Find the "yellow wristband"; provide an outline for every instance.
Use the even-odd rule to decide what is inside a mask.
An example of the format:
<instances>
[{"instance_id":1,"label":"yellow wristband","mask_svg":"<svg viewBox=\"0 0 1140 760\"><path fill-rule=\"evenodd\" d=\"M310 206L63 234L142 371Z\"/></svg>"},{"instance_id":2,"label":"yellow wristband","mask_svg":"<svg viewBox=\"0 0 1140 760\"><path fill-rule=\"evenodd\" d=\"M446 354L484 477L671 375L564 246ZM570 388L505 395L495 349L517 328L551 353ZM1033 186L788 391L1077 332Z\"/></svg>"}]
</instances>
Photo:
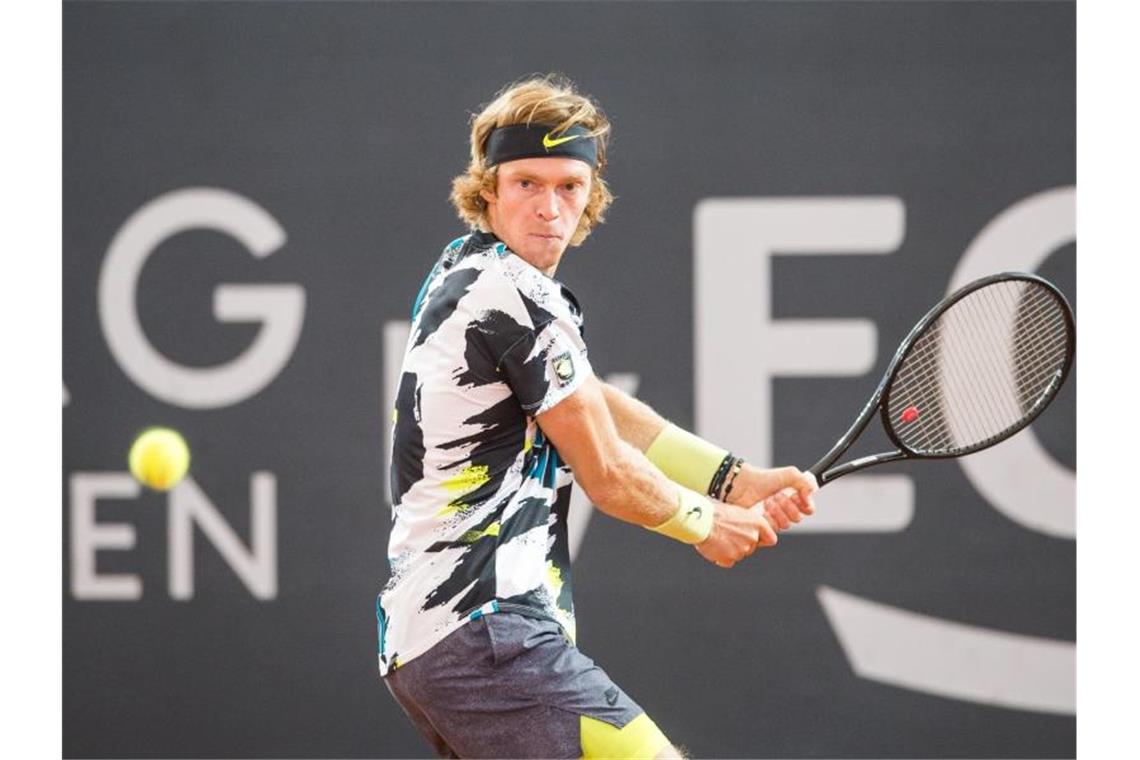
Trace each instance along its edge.
<instances>
[{"instance_id":1,"label":"yellow wristband","mask_svg":"<svg viewBox=\"0 0 1140 760\"><path fill-rule=\"evenodd\" d=\"M667 424L645 452L647 458L671 480L699 493L708 493L712 481L729 452L672 424Z\"/></svg>"},{"instance_id":2,"label":"yellow wristband","mask_svg":"<svg viewBox=\"0 0 1140 760\"><path fill-rule=\"evenodd\" d=\"M697 544L705 540L711 532L713 525L713 506L706 497L685 488L679 488L678 511L665 523L649 529L684 543Z\"/></svg>"}]
</instances>

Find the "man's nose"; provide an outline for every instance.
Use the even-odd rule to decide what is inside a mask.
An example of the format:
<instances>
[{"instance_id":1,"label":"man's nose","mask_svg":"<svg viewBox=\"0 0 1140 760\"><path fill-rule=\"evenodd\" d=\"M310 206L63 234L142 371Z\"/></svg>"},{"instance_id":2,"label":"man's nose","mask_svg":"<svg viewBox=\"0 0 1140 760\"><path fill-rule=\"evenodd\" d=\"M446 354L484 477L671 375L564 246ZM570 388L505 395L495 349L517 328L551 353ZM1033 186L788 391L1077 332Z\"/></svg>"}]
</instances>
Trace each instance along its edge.
<instances>
[{"instance_id":1,"label":"man's nose","mask_svg":"<svg viewBox=\"0 0 1140 760\"><path fill-rule=\"evenodd\" d=\"M551 190L542 194L538 201L538 215L546 221L552 221L558 218L559 215L555 191Z\"/></svg>"}]
</instances>

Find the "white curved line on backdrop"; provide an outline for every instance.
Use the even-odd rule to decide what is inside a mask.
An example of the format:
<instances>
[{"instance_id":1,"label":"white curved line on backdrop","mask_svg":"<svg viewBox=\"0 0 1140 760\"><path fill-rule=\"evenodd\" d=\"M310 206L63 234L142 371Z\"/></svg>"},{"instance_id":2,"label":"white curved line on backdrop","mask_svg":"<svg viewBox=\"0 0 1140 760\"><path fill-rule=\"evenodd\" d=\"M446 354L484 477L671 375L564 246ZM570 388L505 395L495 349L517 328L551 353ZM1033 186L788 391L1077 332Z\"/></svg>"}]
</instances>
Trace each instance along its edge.
<instances>
[{"instance_id":1,"label":"white curved line on backdrop","mask_svg":"<svg viewBox=\"0 0 1140 760\"><path fill-rule=\"evenodd\" d=\"M1004 632L949 621L879 603L822 585L815 593L856 675L866 679L940 696L1008 708L1068 715L1076 714L1075 670L1076 643Z\"/></svg>"}]
</instances>

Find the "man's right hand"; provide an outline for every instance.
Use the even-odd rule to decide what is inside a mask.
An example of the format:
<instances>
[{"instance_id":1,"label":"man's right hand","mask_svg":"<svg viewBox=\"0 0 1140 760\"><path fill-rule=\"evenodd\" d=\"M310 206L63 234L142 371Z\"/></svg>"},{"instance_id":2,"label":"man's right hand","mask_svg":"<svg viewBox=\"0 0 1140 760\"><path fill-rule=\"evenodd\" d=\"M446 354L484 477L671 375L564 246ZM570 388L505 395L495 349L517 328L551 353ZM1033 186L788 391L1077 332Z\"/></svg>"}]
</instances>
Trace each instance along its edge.
<instances>
[{"instance_id":1,"label":"man's right hand","mask_svg":"<svg viewBox=\"0 0 1140 760\"><path fill-rule=\"evenodd\" d=\"M775 531L764 517L763 503L747 508L716 502L709 502L714 508L714 521L712 530L707 538L695 547L705 559L723 568L730 568L737 562L752 554L759 547L775 546L778 539Z\"/></svg>"}]
</instances>

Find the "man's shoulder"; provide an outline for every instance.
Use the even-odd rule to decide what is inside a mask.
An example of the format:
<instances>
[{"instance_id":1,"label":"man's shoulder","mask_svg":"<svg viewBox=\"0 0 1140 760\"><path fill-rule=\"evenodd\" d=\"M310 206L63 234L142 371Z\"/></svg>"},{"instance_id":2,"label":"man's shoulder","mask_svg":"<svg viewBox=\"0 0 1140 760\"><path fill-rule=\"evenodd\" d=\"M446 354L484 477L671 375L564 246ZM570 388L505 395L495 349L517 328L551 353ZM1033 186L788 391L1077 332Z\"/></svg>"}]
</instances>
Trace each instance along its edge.
<instances>
[{"instance_id":1,"label":"man's shoulder","mask_svg":"<svg viewBox=\"0 0 1140 760\"><path fill-rule=\"evenodd\" d=\"M469 232L468 234L462 235L454 239L445 246L442 251L442 255L446 256L450 254L457 254L463 247L466 242L471 238L471 234Z\"/></svg>"}]
</instances>

